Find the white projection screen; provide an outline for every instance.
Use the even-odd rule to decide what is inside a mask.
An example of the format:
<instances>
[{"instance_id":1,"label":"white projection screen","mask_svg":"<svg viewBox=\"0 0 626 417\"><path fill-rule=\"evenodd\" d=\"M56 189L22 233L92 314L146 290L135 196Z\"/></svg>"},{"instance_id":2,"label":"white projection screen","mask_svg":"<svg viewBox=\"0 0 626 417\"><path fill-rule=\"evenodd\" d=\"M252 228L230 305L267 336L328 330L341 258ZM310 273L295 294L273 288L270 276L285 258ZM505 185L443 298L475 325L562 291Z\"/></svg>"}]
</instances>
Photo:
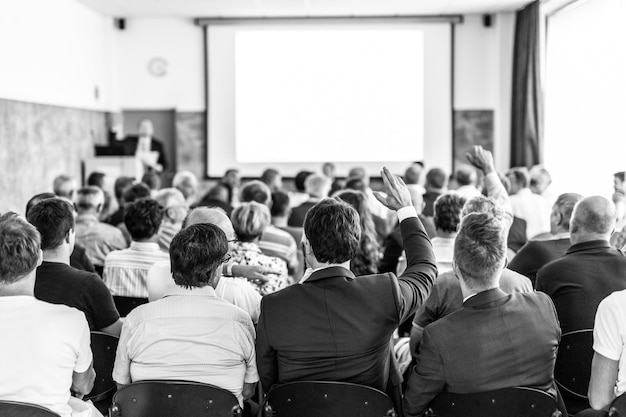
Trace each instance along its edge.
<instances>
[{"instance_id":1,"label":"white projection screen","mask_svg":"<svg viewBox=\"0 0 626 417\"><path fill-rule=\"evenodd\" d=\"M208 24L207 36L208 72L207 176L220 177L228 168L238 168L243 176L255 177L268 167L275 167L285 176L292 176L304 169L319 172L324 161L336 163L338 175L344 176L351 167L362 166L372 175L378 175L383 164L400 173L413 161L427 160L429 166L449 167L451 155L451 23L308 23L291 23Z\"/></svg>"}]
</instances>

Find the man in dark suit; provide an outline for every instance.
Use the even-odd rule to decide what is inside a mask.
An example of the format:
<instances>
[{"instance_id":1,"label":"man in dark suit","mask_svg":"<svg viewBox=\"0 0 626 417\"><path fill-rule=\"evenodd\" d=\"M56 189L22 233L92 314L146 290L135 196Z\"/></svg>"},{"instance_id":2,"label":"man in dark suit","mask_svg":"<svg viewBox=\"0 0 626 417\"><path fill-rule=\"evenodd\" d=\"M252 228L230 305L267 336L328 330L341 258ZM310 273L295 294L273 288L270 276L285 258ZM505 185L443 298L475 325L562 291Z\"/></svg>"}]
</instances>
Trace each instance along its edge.
<instances>
[{"instance_id":1,"label":"man in dark suit","mask_svg":"<svg viewBox=\"0 0 626 417\"><path fill-rule=\"evenodd\" d=\"M425 328L416 365L413 369L404 398L404 416L420 416L425 412L430 402L441 392L468 393L486 391L515 386L530 386L544 390L556 397L556 389L553 376L560 331L555 309L550 299L541 293L505 293L499 286L499 280L506 263L506 238L510 215L483 212L469 214L462 219L459 232L455 240L454 257L454 271L459 280L464 299L462 309L438 320Z\"/></svg>"},{"instance_id":2,"label":"man in dark suit","mask_svg":"<svg viewBox=\"0 0 626 417\"><path fill-rule=\"evenodd\" d=\"M158 157L155 165L152 161L145 160L144 163L146 167L160 173L168 168L163 143L159 140L153 137L154 131L154 127L152 121L149 119L143 119L139 122L138 129L139 134L136 136L131 135L126 137L122 142L125 154L130 155L140 155L141 152L158 152Z\"/></svg>"},{"instance_id":3,"label":"man in dark suit","mask_svg":"<svg viewBox=\"0 0 626 417\"><path fill-rule=\"evenodd\" d=\"M263 387L267 390L274 384L306 380L318 380L352 382L384 390L388 388L390 364L390 341L393 331L425 301L437 273L436 264L430 243L411 203L410 194L405 184L385 168L382 174L387 196L376 194L378 200L388 208L398 212L408 263L405 273L398 278L393 273L355 277L350 270L350 261L358 249L361 231L358 212L346 203L330 199L323 200L308 211L305 219L302 243L305 261L314 270L302 283L266 296L262 299L256 346L258 368Z\"/></svg>"}]
</instances>

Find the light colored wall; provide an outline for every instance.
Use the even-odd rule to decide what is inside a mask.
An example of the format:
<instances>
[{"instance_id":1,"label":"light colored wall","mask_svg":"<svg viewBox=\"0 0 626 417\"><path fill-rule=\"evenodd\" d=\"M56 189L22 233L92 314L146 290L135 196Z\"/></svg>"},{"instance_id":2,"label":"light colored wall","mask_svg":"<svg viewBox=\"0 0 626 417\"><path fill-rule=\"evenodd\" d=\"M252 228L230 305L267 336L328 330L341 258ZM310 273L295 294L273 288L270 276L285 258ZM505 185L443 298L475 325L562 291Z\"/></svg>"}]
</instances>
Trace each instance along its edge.
<instances>
[{"instance_id":1,"label":"light colored wall","mask_svg":"<svg viewBox=\"0 0 626 417\"><path fill-rule=\"evenodd\" d=\"M74 0L20 0L0 2L0 51L2 62L0 66L0 98L35 103L40 103L85 109L107 110L115 107L115 72L111 70L115 55L112 18L97 14Z\"/></svg>"}]
</instances>

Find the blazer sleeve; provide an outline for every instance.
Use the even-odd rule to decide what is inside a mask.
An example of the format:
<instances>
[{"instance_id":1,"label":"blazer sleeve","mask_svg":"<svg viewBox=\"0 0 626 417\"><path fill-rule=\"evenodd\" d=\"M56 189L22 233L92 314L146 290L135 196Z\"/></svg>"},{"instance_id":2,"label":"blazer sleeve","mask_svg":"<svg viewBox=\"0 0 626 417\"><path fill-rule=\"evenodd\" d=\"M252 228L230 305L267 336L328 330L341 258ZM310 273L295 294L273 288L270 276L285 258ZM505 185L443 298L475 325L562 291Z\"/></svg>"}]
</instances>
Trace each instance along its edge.
<instances>
[{"instance_id":1,"label":"blazer sleeve","mask_svg":"<svg viewBox=\"0 0 626 417\"><path fill-rule=\"evenodd\" d=\"M261 311L257 328L256 349L256 354L257 368L262 386L265 392L269 392L269 390L278 380L278 373L277 352L271 345L269 341L269 336L265 325L266 299L265 297L261 299Z\"/></svg>"},{"instance_id":2,"label":"blazer sleeve","mask_svg":"<svg viewBox=\"0 0 626 417\"><path fill-rule=\"evenodd\" d=\"M407 259L407 267L405 271L397 280L398 291L395 292L397 299L397 305L399 316L399 323L403 322L414 313L421 306L428 296L437 275L437 266L431 243L420 220L416 217L408 217L400 225L403 243Z\"/></svg>"}]
</instances>

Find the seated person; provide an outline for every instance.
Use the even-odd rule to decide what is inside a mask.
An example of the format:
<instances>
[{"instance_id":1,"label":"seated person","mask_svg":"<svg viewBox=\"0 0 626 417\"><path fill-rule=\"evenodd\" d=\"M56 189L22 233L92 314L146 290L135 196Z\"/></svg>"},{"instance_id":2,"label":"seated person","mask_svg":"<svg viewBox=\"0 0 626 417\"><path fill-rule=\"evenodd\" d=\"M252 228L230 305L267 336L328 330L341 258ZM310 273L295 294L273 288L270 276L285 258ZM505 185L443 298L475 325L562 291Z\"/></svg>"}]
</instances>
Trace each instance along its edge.
<instances>
[{"instance_id":1,"label":"seated person","mask_svg":"<svg viewBox=\"0 0 626 417\"><path fill-rule=\"evenodd\" d=\"M287 270L287 265L285 261L277 257L268 256L262 253L258 243L264 231L270 223L271 218L269 208L262 204L253 201L251 202L243 203L232 212L232 222L238 239L234 244L230 253L234 261L241 265L260 266L277 272L267 276L267 280L263 282L255 282L257 289L261 295L269 294L289 285L290 282Z\"/></svg>"},{"instance_id":2,"label":"seated person","mask_svg":"<svg viewBox=\"0 0 626 417\"><path fill-rule=\"evenodd\" d=\"M55 304L63 304L76 308L84 313L92 331L102 331L119 337L122 324L110 292L102 280L97 274L79 270L70 266L69 262L75 239L73 211L71 205L66 201L55 198L42 201L33 207L28 214L28 221L37 228L41 236L41 248L43 252L43 261L36 271L35 295L37 299Z\"/></svg>"},{"instance_id":3,"label":"seated person","mask_svg":"<svg viewBox=\"0 0 626 417\"><path fill-rule=\"evenodd\" d=\"M431 239L439 273L450 271L452 269L453 247L461 212L466 201L462 196L454 193L447 193L439 196L435 202L434 207L434 223L436 232L436 236Z\"/></svg>"},{"instance_id":4,"label":"seated person","mask_svg":"<svg viewBox=\"0 0 626 417\"><path fill-rule=\"evenodd\" d=\"M155 193L154 199L163 207L163 220L159 232L159 245L162 250L166 252L169 250L169 245L175 234L181 230L183 220L187 214L187 207L185 199L183 195L178 189L172 188L164 188Z\"/></svg>"},{"instance_id":5,"label":"seated person","mask_svg":"<svg viewBox=\"0 0 626 417\"><path fill-rule=\"evenodd\" d=\"M253 395L258 377L254 347L255 331L249 315L241 309L218 297L215 292L228 251L227 237L219 227L209 224L196 224L183 229L174 238L170 246L171 266L176 287L166 293L162 299L137 307L125 319L117 351L113 372L113 379L121 386L136 381L153 379L168 380L187 380L211 384L230 391L236 396L241 404Z\"/></svg>"},{"instance_id":6,"label":"seated person","mask_svg":"<svg viewBox=\"0 0 626 417\"><path fill-rule=\"evenodd\" d=\"M41 405L64 417L77 416L102 416L92 405L71 396L70 390L80 395L88 394L93 386L95 375L92 365L92 354L90 346L90 334L88 324L83 313L70 307L43 302L34 297L36 269L42 260L40 236L35 228L12 212L0 216L0 301L0 332L3 341L0 346L0 400L26 402Z\"/></svg>"},{"instance_id":7,"label":"seated person","mask_svg":"<svg viewBox=\"0 0 626 417\"><path fill-rule=\"evenodd\" d=\"M301 204L297 206L293 206L290 216L288 220L288 225L294 227L302 227L304 222L304 218L308 210L323 198L328 197L328 193L330 190L331 181L326 176L319 174L312 174L305 179L305 188L309 198Z\"/></svg>"},{"instance_id":8,"label":"seated person","mask_svg":"<svg viewBox=\"0 0 626 417\"><path fill-rule=\"evenodd\" d=\"M146 278L149 270L156 262L170 259L168 254L161 251L157 242L159 238L158 233L163 217L162 207L155 200L147 199L142 199L127 205L125 210L124 223L132 238L131 246L127 249L111 252L106 258L105 262L103 280L114 296L142 298L148 298L148 291L146 285Z\"/></svg>"}]
</instances>

